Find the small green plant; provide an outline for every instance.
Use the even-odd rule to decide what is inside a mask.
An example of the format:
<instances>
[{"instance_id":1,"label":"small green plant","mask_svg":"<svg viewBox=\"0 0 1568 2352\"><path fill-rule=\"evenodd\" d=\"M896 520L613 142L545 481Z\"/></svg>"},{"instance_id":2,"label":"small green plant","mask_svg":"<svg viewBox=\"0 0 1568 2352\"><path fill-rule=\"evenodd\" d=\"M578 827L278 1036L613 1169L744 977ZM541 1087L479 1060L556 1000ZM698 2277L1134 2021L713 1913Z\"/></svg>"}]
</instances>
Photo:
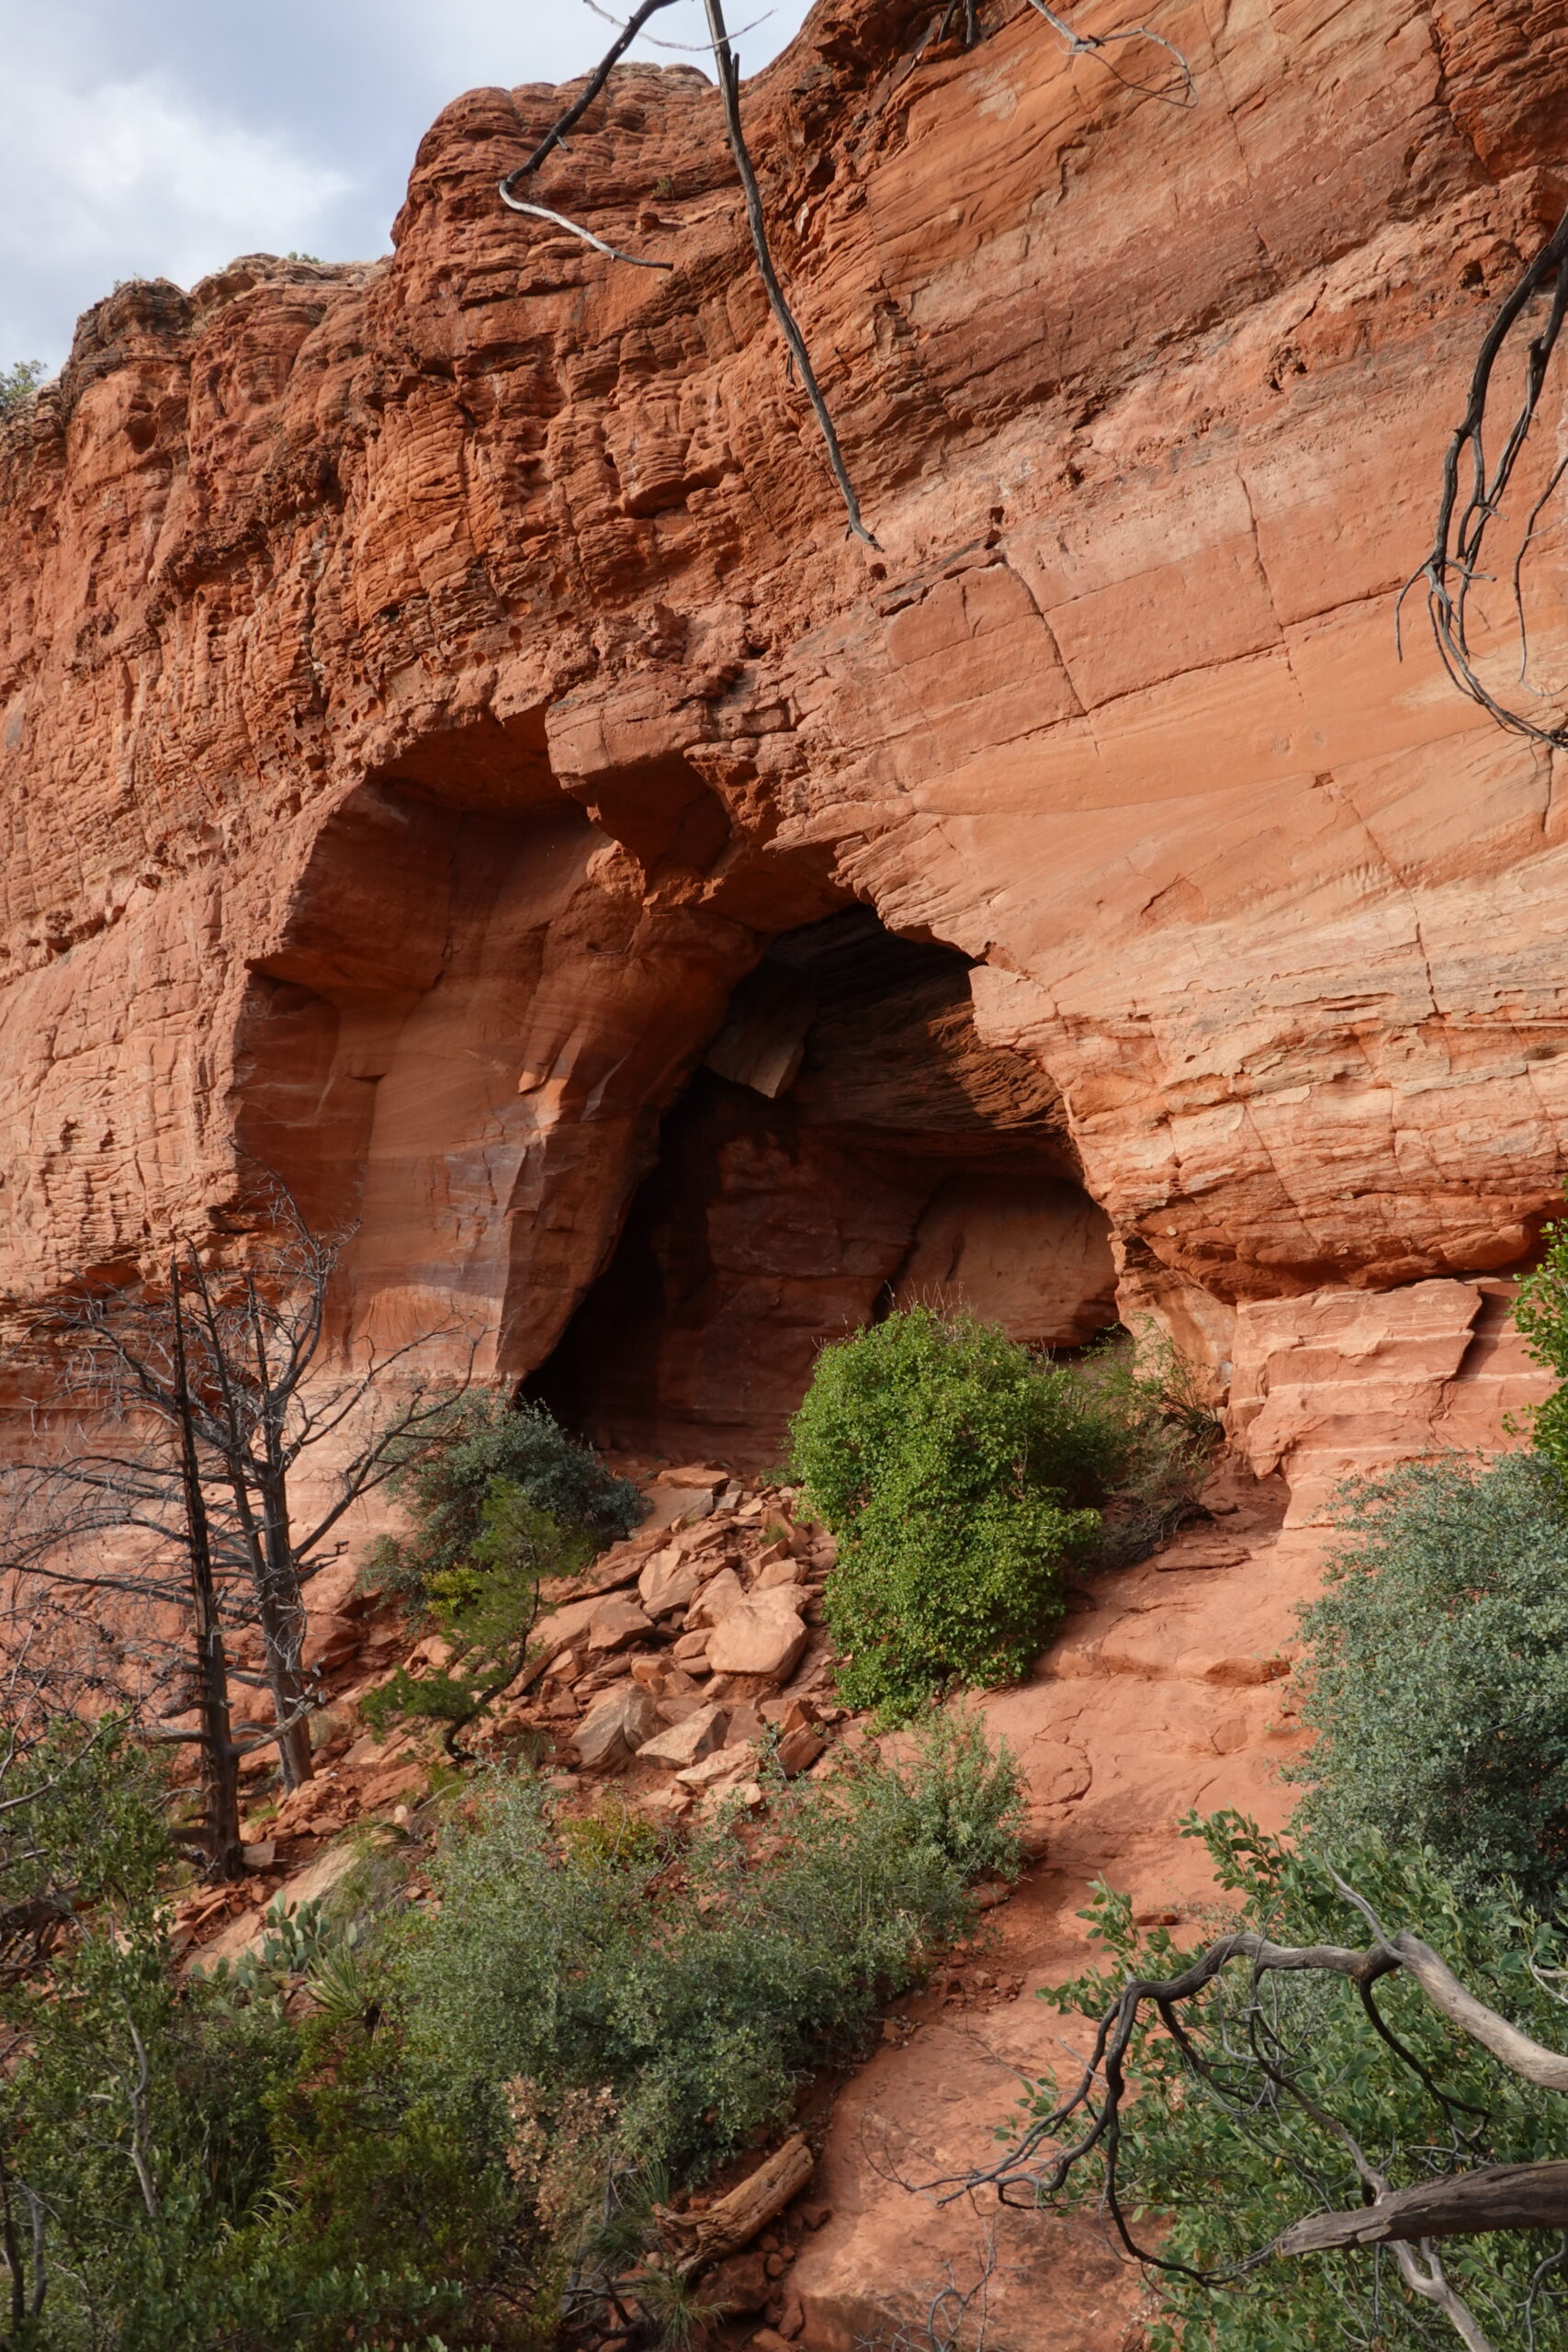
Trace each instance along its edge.
<instances>
[{"instance_id":1,"label":"small green plant","mask_svg":"<svg viewBox=\"0 0 1568 2352\"><path fill-rule=\"evenodd\" d=\"M491 1480L481 1505L479 1529L468 1557L431 1571L423 1578L424 1599L435 1623L463 1672L438 1671L417 1679L402 1667L362 1702L361 1713L371 1729L382 1736L395 1716L416 1716L445 1723L448 1753L457 1755L457 1736L523 1668L545 1581L574 1575L587 1564L594 1549L588 1535L564 1528L519 1485L500 1476Z\"/></svg>"},{"instance_id":2,"label":"small green plant","mask_svg":"<svg viewBox=\"0 0 1568 2352\"><path fill-rule=\"evenodd\" d=\"M28 401L48 372L43 362L33 360L21 360L8 367L0 367L0 417L20 408Z\"/></svg>"},{"instance_id":3,"label":"small green plant","mask_svg":"<svg viewBox=\"0 0 1568 2352\"><path fill-rule=\"evenodd\" d=\"M626 1804L615 1792L605 1793L588 1814L562 1818L558 1826L564 1849L576 1860L604 1868L626 1867L637 1868L658 1861L664 1850L659 1831L647 1815Z\"/></svg>"},{"instance_id":4,"label":"small green plant","mask_svg":"<svg viewBox=\"0 0 1568 2352\"><path fill-rule=\"evenodd\" d=\"M1040 1360L992 1325L915 1307L825 1349L790 1434L806 1501L839 1539L838 1563L828 1588L829 1614L842 1658L837 1683L846 1700L898 1721L953 1681L981 1685L1014 1679L1027 1668L1061 1609L1061 1577L1067 1562L1089 1554L1102 1533L1098 1503L1130 1472L1158 1403L1151 1385L1107 1354L1087 1374Z\"/></svg>"},{"instance_id":5,"label":"small green plant","mask_svg":"<svg viewBox=\"0 0 1568 2352\"><path fill-rule=\"evenodd\" d=\"M1540 1264L1518 1284L1512 1317L1533 1360L1554 1373L1560 1385L1555 1392L1526 1416L1535 1448L1568 1480L1568 1222L1548 1222L1541 1234L1545 1249Z\"/></svg>"},{"instance_id":6,"label":"small green plant","mask_svg":"<svg viewBox=\"0 0 1568 2352\"><path fill-rule=\"evenodd\" d=\"M470 1818L454 1822L431 1869L440 1910L406 1925L389 1996L419 2066L466 2113L495 2111L496 2086L525 2079L547 2123L570 2092L606 2089L615 2101L617 2161L640 2173L662 2165L675 2183L695 2179L788 2113L795 2085L831 2054L855 2050L883 2000L910 1983L974 1918L966 1884L977 1872L1016 1866L1021 1781L1011 1758L988 1750L977 1721L929 1727L909 1763L850 1769L821 1784L769 1780L771 1839L754 1857L723 1819L703 1827L686 1846L626 1830L606 1812L603 1831L557 1817L542 1782L502 1772L479 1786Z\"/></svg>"},{"instance_id":7,"label":"small green plant","mask_svg":"<svg viewBox=\"0 0 1568 2352\"><path fill-rule=\"evenodd\" d=\"M500 1482L575 1536L581 1533L595 1550L631 1532L646 1508L635 1485L610 1473L587 1448L570 1439L541 1405L512 1405L491 1391L470 1390L455 1396L436 1419L423 1426L389 1485L414 1523L408 1535L383 1537L371 1548L360 1580L366 1587L401 1594L417 1607L433 1597L434 1577L470 1572L488 1534L486 1514Z\"/></svg>"}]
</instances>

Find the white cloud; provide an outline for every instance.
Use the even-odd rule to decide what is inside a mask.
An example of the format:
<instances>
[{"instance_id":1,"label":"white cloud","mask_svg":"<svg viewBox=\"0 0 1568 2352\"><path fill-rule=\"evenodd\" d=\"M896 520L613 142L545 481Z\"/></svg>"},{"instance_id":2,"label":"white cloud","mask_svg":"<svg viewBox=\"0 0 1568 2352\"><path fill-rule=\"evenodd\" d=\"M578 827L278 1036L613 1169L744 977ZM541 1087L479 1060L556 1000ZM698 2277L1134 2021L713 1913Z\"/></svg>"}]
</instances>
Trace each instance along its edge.
<instances>
[{"instance_id":1,"label":"white cloud","mask_svg":"<svg viewBox=\"0 0 1568 2352\"><path fill-rule=\"evenodd\" d=\"M56 360L74 313L108 290L116 277L167 276L185 285L245 250L321 250L320 234L333 207L352 186L348 175L300 154L287 141L200 107L158 73L74 89L49 73L11 72L0 97L0 145L7 152L10 200L0 212L0 358L42 352Z\"/></svg>"},{"instance_id":2,"label":"white cloud","mask_svg":"<svg viewBox=\"0 0 1568 2352\"><path fill-rule=\"evenodd\" d=\"M299 157L276 139L201 111L152 74L82 92L44 85L11 96L6 138L14 203L0 218L0 256L19 261L47 251L54 261L134 259L142 269L184 279L211 268L252 240L276 246L303 241L351 184L346 175Z\"/></svg>"},{"instance_id":3,"label":"white cloud","mask_svg":"<svg viewBox=\"0 0 1568 2352\"><path fill-rule=\"evenodd\" d=\"M25 356L62 359L76 315L126 276L165 276L186 285L244 250L306 250L329 258L365 258L385 250L420 135L441 108L468 87L567 79L591 67L613 38L612 28L577 0L268 0L263 10L204 0L0 0L0 150L6 157L6 202L0 209L0 367ZM757 72L798 29L809 0L776 0L765 20L737 39L743 72ZM655 24L676 40L702 40L702 0L678 0ZM728 0L739 34L764 0ZM646 59L675 57L643 41L630 53Z\"/></svg>"}]
</instances>

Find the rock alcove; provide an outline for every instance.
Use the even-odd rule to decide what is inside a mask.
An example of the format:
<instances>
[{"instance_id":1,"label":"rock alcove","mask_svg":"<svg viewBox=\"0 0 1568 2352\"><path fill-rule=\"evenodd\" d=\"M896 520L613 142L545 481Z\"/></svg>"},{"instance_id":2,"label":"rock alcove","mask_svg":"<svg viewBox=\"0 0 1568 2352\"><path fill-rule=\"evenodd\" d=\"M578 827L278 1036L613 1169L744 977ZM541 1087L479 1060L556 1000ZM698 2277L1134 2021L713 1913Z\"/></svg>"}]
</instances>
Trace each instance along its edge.
<instances>
[{"instance_id":1,"label":"rock alcove","mask_svg":"<svg viewBox=\"0 0 1568 2352\"><path fill-rule=\"evenodd\" d=\"M775 1449L823 1340L917 1300L973 1307L1032 1344L1078 1346L1116 1318L1109 1221L1083 1190L1055 1092L1035 1064L976 1035L965 957L949 946L895 936L868 908L853 907L779 937L734 991L724 1023L660 1128L657 1162L634 1194L614 1252L528 1389L602 1443L681 1449L727 1443L738 1453Z\"/></svg>"}]
</instances>

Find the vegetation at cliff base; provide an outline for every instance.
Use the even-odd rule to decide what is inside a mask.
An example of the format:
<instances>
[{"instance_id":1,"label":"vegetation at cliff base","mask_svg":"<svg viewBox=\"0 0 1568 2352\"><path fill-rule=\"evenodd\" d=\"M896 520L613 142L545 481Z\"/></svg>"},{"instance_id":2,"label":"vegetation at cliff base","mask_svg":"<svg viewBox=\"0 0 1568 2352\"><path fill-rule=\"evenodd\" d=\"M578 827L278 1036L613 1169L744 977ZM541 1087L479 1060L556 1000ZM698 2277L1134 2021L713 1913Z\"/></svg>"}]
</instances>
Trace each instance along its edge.
<instances>
[{"instance_id":1,"label":"vegetation at cliff base","mask_svg":"<svg viewBox=\"0 0 1568 2352\"><path fill-rule=\"evenodd\" d=\"M897 1721L953 1683L986 1686L1023 1673L1062 1611L1064 1570L1097 1553L1106 1533L1100 1505L1120 1490L1138 1498L1149 1550L1169 1515L1187 1506L1207 1464L1208 1443L1170 1409L1163 1371L1140 1375L1123 1348L1100 1349L1083 1365L1061 1366L1012 1341L998 1326L917 1306L822 1350L807 1396L790 1425L794 1464L807 1502L839 1539L839 1557L828 1593L841 1696Z\"/></svg>"},{"instance_id":2,"label":"vegetation at cliff base","mask_svg":"<svg viewBox=\"0 0 1568 2352\"><path fill-rule=\"evenodd\" d=\"M1230 1813L1187 1827L1206 1839L1221 1893L1197 1942L1136 1928L1129 1902L1102 1883L1086 1916L1111 1964L1052 1991L1056 2007L1096 2020L1100 2041L1089 2086L1044 2080L1024 2104L1001 2160L975 2176L1019 2199L1105 2212L1156 2290L1151 2352L1290 2352L1315 2343L1393 2347L1462 2342L1470 2352L1568 2348L1568 2239L1552 2167L1568 2160L1568 1418L1562 1386L1529 1419L1533 1446L1488 1463L1456 1456L1413 1464L1344 1491L1323 1594L1301 1613L1304 1649L1294 1694L1314 1743L1287 1774L1303 1791L1286 1841ZM1542 1265L1520 1285L1516 1317L1537 1359L1568 1382L1568 1233L1549 1226Z\"/></svg>"},{"instance_id":3,"label":"vegetation at cliff base","mask_svg":"<svg viewBox=\"0 0 1568 2352\"><path fill-rule=\"evenodd\" d=\"M486 1515L506 1508L502 1490L512 1490L521 1504L548 1514L563 1530L581 1532L596 1550L632 1532L645 1508L636 1485L611 1473L588 1448L567 1436L542 1404L511 1403L492 1391L475 1387L457 1393L407 1449L389 1487L412 1523L408 1534L382 1537L370 1550L361 1582L421 1601L438 1592L438 1579L467 1570L494 1533Z\"/></svg>"},{"instance_id":4,"label":"vegetation at cliff base","mask_svg":"<svg viewBox=\"0 0 1568 2352\"><path fill-rule=\"evenodd\" d=\"M585 1817L529 1772L489 1771L465 1782L421 1860L428 1896L409 1904L396 1852L373 1845L334 1919L275 1922L261 1951L236 1965L181 1973L164 1904L179 1865L166 1832L163 1774L120 1726L69 1734L10 1763L0 1820L0 2249L9 2274L8 2346L21 2352L333 2352L342 2347L535 2346L551 2340L565 2317L591 2318L655 2245L650 2209L787 2119L797 2085L829 2060L854 2055L878 2007L973 1921L968 1879L1016 1862L1020 1778L970 1721L942 1719L899 1766L867 1760L818 1786L767 1774L769 1805L760 1830L722 1813L685 1838L606 1802ZM658 2336L670 2284L649 2272L644 2336Z\"/></svg>"}]
</instances>

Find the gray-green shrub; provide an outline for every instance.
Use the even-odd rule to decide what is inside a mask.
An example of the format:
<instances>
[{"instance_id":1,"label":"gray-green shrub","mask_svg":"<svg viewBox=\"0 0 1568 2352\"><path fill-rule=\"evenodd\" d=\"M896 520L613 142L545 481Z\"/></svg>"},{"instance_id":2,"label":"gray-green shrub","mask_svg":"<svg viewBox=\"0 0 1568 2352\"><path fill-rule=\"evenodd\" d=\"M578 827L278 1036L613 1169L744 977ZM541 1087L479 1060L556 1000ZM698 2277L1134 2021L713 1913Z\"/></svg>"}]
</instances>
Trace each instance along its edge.
<instances>
[{"instance_id":1,"label":"gray-green shrub","mask_svg":"<svg viewBox=\"0 0 1568 2352\"><path fill-rule=\"evenodd\" d=\"M475 1388L457 1394L441 1417L423 1430L390 1483L391 1493L407 1510L413 1525L407 1535L383 1537L371 1548L361 1580L370 1586L424 1600L442 1577L471 1566L487 1541L486 1509L501 1483L569 1532L581 1532L598 1549L631 1532L646 1508L635 1485L612 1474L590 1449L567 1436L542 1404L512 1404L493 1391Z\"/></svg>"},{"instance_id":2,"label":"gray-green shrub","mask_svg":"<svg viewBox=\"0 0 1568 2352\"><path fill-rule=\"evenodd\" d=\"M1329 1849L1375 1830L1397 1849L1426 1848L1462 1884L1514 1880L1539 1905L1554 1901L1568 1866L1568 1521L1562 1481L1549 1459L1519 1453L1487 1466L1460 1459L1406 1466L1350 1491L1344 1505L1344 1539L1329 1560L1324 1594L1301 1613L1307 1647L1299 1681L1302 1716L1318 1736L1291 1775L1304 1787L1297 1818Z\"/></svg>"},{"instance_id":3,"label":"gray-green shrub","mask_svg":"<svg viewBox=\"0 0 1568 2352\"><path fill-rule=\"evenodd\" d=\"M1021 1781L1010 1757L987 1751L979 1724L942 1718L922 1735L911 1763L849 1769L822 1784L773 1784L767 1841L754 1857L722 1820L681 1849L641 1838L606 1841L566 1834L540 1781L498 1774L479 1794L476 1821L454 1828L432 1871L442 1908L412 1927L394 1967L394 2002L418 2066L462 2107L484 2107L508 2081L527 2080L549 2112L574 2091L607 2087L615 2101L617 2137L629 2161L683 2176L699 2175L787 2113L796 2083L829 2057L852 2050L882 2000L906 1985L973 1917L965 1883L979 1871L1005 1867L1015 1858Z\"/></svg>"}]
</instances>

